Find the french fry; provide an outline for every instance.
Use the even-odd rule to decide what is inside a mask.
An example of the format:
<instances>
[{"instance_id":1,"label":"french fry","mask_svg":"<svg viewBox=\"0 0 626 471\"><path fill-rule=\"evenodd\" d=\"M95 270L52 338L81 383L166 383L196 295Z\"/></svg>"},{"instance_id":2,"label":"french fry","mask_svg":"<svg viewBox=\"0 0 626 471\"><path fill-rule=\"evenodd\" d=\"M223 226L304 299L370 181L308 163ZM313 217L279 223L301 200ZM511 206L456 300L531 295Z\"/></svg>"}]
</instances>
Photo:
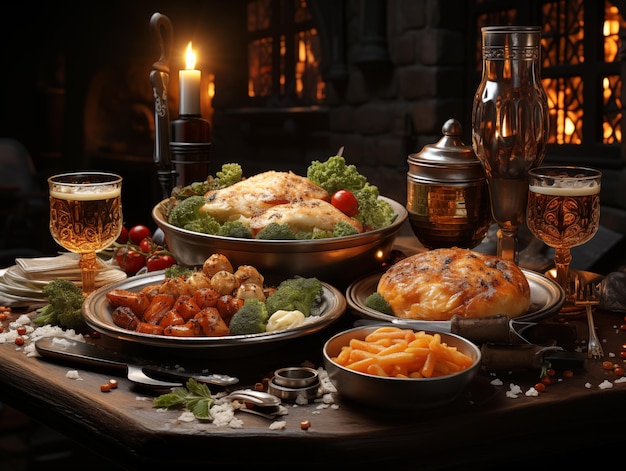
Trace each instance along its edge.
<instances>
[{"instance_id":1,"label":"french fry","mask_svg":"<svg viewBox=\"0 0 626 471\"><path fill-rule=\"evenodd\" d=\"M379 376L386 376L402 378L414 378L442 376L452 374L465 369L472 365L473 359L443 342L439 333L430 334L423 331L416 332L410 329L403 329L393 326L384 326L372 332L363 340L352 339L333 360L344 367L361 372Z\"/></svg>"},{"instance_id":2,"label":"french fry","mask_svg":"<svg viewBox=\"0 0 626 471\"><path fill-rule=\"evenodd\" d=\"M351 349L368 351L373 353L377 353L389 346L385 345L358 339L350 339L350 345Z\"/></svg>"},{"instance_id":3,"label":"french fry","mask_svg":"<svg viewBox=\"0 0 626 471\"><path fill-rule=\"evenodd\" d=\"M364 359L353 362L345 366L349 369L357 371L364 373L367 373L368 367L376 362L376 358L372 356Z\"/></svg>"}]
</instances>

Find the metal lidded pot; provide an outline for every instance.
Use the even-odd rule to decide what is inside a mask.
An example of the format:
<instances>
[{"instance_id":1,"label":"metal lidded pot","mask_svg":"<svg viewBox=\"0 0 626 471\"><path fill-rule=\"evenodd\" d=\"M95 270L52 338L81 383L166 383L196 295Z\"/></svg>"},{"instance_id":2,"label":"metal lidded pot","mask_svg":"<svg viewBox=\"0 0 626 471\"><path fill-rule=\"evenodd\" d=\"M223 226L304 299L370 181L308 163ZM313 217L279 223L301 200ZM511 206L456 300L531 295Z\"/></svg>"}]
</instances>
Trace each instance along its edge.
<instances>
[{"instance_id":1,"label":"metal lidded pot","mask_svg":"<svg viewBox=\"0 0 626 471\"><path fill-rule=\"evenodd\" d=\"M448 119L442 127L443 137L435 144L425 145L421 152L410 154L408 160L409 170L407 176L407 206L409 221L414 233L423 246L429 249L449 247L472 248L478 245L486 235L492 220L490 201L484 169L471 147L464 145L461 139L462 127L456 119Z\"/></svg>"}]
</instances>

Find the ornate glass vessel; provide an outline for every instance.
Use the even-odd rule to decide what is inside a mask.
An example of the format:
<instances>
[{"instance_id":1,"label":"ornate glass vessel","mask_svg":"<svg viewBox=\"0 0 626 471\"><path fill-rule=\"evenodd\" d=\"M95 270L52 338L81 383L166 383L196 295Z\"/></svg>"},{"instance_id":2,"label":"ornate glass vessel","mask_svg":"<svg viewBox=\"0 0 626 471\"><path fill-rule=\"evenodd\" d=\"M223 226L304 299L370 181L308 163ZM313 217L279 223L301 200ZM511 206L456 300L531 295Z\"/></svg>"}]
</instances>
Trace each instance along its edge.
<instances>
[{"instance_id":1,"label":"ornate glass vessel","mask_svg":"<svg viewBox=\"0 0 626 471\"><path fill-rule=\"evenodd\" d=\"M540 27L514 26L482 27L483 55L482 77L473 101L472 127L472 145L485 170L491 201L492 218L499 225L497 248L497 255L507 260L518 260L517 239L518 227L525 222L528 193L528 170L541 164L544 155L549 123L547 98L540 79L540 49L541 31Z\"/></svg>"}]
</instances>

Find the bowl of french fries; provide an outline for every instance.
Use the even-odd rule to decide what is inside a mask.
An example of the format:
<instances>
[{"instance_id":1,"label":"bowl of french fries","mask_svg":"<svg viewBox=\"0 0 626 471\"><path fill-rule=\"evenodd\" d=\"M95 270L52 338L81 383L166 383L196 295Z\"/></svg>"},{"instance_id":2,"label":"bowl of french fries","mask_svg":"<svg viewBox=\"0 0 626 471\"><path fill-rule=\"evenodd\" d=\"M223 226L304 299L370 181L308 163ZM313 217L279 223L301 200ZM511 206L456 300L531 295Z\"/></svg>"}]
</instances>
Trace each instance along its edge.
<instances>
[{"instance_id":1,"label":"bowl of french fries","mask_svg":"<svg viewBox=\"0 0 626 471\"><path fill-rule=\"evenodd\" d=\"M451 403L461 396L480 369L481 355L480 349L470 341L456 334L415 330L387 324L375 324L355 328L335 334L323 346L323 359L329 378L340 396L365 405L386 409L409 409L430 408Z\"/></svg>"}]
</instances>

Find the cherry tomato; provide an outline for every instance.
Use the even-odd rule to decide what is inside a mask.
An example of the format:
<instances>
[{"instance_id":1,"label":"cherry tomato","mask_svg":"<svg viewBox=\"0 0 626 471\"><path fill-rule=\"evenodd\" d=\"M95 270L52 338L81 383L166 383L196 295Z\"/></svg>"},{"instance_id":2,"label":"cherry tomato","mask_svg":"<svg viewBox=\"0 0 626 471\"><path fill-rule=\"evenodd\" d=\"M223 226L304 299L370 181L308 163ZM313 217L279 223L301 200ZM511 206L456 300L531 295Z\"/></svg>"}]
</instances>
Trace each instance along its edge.
<instances>
[{"instance_id":1,"label":"cherry tomato","mask_svg":"<svg viewBox=\"0 0 626 471\"><path fill-rule=\"evenodd\" d=\"M147 238L142 239L138 246L141 251L148 254L152 253L154 245L150 237L145 237Z\"/></svg>"},{"instance_id":2,"label":"cherry tomato","mask_svg":"<svg viewBox=\"0 0 626 471\"><path fill-rule=\"evenodd\" d=\"M125 244L128 241L129 233L128 229L124 226L122 226L121 232L116 241L117 242L121 244Z\"/></svg>"},{"instance_id":3,"label":"cherry tomato","mask_svg":"<svg viewBox=\"0 0 626 471\"><path fill-rule=\"evenodd\" d=\"M154 271L162 270L168 268L176 263L175 258L171 255L163 253L156 253L147 258L146 265L149 272Z\"/></svg>"},{"instance_id":4,"label":"cherry tomato","mask_svg":"<svg viewBox=\"0 0 626 471\"><path fill-rule=\"evenodd\" d=\"M345 190L340 190L332 195L331 201L332 205L341 211L348 216L351 217L358 213L358 201L352 192Z\"/></svg>"},{"instance_id":5,"label":"cherry tomato","mask_svg":"<svg viewBox=\"0 0 626 471\"><path fill-rule=\"evenodd\" d=\"M132 227L129 231L129 237L131 242L136 245L139 245L141 241L147 237L151 237L152 233L150 229L144 225L137 225Z\"/></svg>"},{"instance_id":6,"label":"cherry tomato","mask_svg":"<svg viewBox=\"0 0 626 471\"><path fill-rule=\"evenodd\" d=\"M128 275L133 275L143 267L146 263L146 256L140 252L127 246L123 246L117 249L115 259L121 269Z\"/></svg>"}]
</instances>

